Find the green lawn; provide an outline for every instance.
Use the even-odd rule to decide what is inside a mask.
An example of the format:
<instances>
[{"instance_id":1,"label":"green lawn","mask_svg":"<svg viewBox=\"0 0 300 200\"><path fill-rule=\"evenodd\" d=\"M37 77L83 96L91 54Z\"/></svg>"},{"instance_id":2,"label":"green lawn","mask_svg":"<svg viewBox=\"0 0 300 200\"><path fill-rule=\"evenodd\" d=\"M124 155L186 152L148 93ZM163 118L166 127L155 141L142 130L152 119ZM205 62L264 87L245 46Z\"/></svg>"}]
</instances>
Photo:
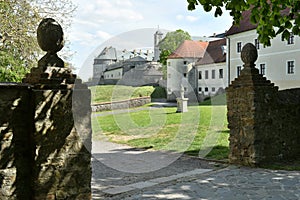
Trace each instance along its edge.
<instances>
[{"instance_id":1,"label":"green lawn","mask_svg":"<svg viewBox=\"0 0 300 200\"><path fill-rule=\"evenodd\" d=\"M98 103L109 102L114 101L125 100L138 97L150 96L153 92L155 87L149 86L136 87L117 85L100 85L98 86L94 86L90 87L92 96L92 103Z\"/></svg>"},{"instance_id":2,"label":"green lawn","mask_svg":"<svg viewBox=\"0 0 300 200\"><path fill-rule=\"evenodd\" d=\"M226 113L226 106L213 106L204 105L200 106L188 106L188 113L176 113L176 107L148 109L142 110L134 109L130 112L117 114L109 114L105 116L93 117L92 123L93 127L93 140L98 139L107 138L113 142L126 144L138 148L150 148L154 150L167 150L180 152L184 152L191 155L215 159L227 159L229 148L228 150L229 141L228 143L229 132L227 128Z\"/></svg>"}]
</instances>

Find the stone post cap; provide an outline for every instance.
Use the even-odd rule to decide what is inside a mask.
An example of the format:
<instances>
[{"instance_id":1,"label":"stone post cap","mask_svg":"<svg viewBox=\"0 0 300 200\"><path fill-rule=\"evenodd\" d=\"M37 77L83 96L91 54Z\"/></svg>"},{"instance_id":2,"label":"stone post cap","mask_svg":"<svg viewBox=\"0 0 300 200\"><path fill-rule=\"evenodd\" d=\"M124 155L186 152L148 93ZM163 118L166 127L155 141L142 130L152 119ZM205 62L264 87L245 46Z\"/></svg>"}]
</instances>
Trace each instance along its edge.
<instances>
[{"instance_id":1,"label":"stone post cap","mask_svg":"<svg viewBox=\"0 0 300 200\"><path fill-rule=\"evenodd\" d=\"M37 29L37 40L39 45L42 50L47 52L50 53L56 53L62 49L64 45L64 40L63 36L64 36L63 30L60 24L53 19L51 18L44 18L40 23Z\"/></svg>"},{"instance_id":2,"label":"stone post cap","mask_svg":"<svg viewBox=\"0 0 300 200\"><path fill-rule=\"evenodd\" d=\"M256 47L251 43L247 43L247 44L243 46L241 53L241 57L242 61L246 64L243 66L248 67L254 68L255 66L254 64L258 57L258 55Z\"/></svg>"},{"instance_id":3,"label":"stone post cap","mask_svg":"<svg viewBox=\"0 0 300 200\"><path fill-rule=\"evenodd\" d=\"M41 58L38 62L38 67L44 68L44 69L49 66L54 67L64 67L64 61L60 58L57 55L57 51L58 52L63 48L64 44L64 35L63 30L59 23L54 20L55 19L49 18L44 18L40 23L37 29L37 40L39 45L42 50L47 52L45 56Z\"/></svg>"}]
</instances>

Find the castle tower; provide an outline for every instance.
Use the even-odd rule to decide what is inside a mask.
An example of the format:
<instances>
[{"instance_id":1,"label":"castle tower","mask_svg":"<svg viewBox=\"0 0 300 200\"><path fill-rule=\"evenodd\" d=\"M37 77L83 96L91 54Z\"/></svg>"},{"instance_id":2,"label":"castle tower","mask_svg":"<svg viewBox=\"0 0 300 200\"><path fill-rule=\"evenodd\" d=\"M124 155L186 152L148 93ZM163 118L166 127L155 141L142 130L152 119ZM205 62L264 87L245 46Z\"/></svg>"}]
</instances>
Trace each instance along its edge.
<instances>
[{"instance_id":1,"label":"castle tower","mask_svg":"<svg viewBox=\"0 0 300 200\"><path fill-rule=\"evenodd\" d=\"M162 40L163 34L159 29L158 27L158 30L155 32L154 37L154 56L153 61L157 62L158 61L160 56L159 43Z\"/></svg>"}]
</instances>

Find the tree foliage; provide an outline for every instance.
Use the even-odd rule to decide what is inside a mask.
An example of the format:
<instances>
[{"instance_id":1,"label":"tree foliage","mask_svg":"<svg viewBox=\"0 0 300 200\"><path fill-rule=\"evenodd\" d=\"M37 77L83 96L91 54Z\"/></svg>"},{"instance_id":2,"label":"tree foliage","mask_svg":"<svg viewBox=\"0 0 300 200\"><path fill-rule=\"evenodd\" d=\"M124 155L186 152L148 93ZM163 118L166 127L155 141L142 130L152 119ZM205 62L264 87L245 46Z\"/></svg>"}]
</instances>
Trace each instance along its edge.
<instances>
[{"instance_id":1,"label":"tree foliage","mask_svg":"<svg viewBox=\"0 0 300 200\"><path fill-rule=\"evenodd\" d=\"M1 0L0 3L0 81L20 81L29 70L32 67L36 66L38 58L43 54L38 46L36 39L36 29L42 18L47 17L53 17L66 28L70 25L70 19L75 8L75 7L70 0L48 0L44 1L40 0Z\"/></svg>"},{"instance_id":2,"label":"tree foliage","mask_svg":"<svg viewBox=\"0 0 300 200\"><path fill-rule=\"evenodd\" d=\"M167 77L167 68L166 63L167 65L167 59L170 54L177 49L180 44L185 40L191 40L191 37L189 33L184 31L180 29L177 30L172 32L168 32L164 38L163 38L159 44L160 51L160 61L162 64L163 79L166 79Z\"/></svg>"},{"instance_id":3,"label":"tree foliage","mask_svg":"<svg viewBox=\"0 0 300 200\"><path fill-rule=\"evenodd\" d=\"M288 39L291 33L295 35L300 35L300 31L299 27L300 23L300 0L286 0L282 1L276 0L187 0L188 4L188 9L192 10L196 9L196 5L202 5L205 11L208 12L212 11L213 8L215 17L221 16L223 12L222 9L224 8L230 12L230 14L233 18L234 24L239 24L242 16L242 12L251 9L251 15L250 19L252 23L257 25L256 29L259 36L258 38L260 42L268 46L271 46L270 40L280 34L283 39ZM289 15L283 15L282 11L289 8Z\"/></svg>"},{"instance_id":4,"label":"tree foliage","mask_svg":"<svg viewBox=\"0 0 300 200\"><path fill-rule=\"evenodd\" d=\"M184 31L180 29L177 30L172 32L168 32L166 35L159 44L159 47L161 51L160 56L160 62L164 65L166 65L166 61L168 56L174 51L176 50L181 43L185 40L191 40L191 37L189 33Z\"/></svg>"}]
</instances>

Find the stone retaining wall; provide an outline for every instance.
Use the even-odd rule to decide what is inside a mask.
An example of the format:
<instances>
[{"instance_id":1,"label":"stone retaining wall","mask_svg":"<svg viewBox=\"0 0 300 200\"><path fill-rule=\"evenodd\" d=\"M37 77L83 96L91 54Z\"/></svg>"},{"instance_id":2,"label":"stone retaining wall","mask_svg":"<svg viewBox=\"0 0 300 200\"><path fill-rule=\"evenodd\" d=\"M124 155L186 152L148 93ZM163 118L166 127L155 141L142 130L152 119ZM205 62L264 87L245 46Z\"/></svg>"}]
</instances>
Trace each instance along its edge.
<instances>
[{"instance_id":1,"label":"stone retaining wall","mask_svg":"<svg viewBox=\"0 0 300 200\"><path fill-rule=\"evenodd\" d=\"M96 104L92 104L92 112L99 112L104 111L121 109L125 109L142 106L151 102L151 98L149 97L142 97L138 98L115 102L111 102Z\"/></svg>"}]
</instances>

